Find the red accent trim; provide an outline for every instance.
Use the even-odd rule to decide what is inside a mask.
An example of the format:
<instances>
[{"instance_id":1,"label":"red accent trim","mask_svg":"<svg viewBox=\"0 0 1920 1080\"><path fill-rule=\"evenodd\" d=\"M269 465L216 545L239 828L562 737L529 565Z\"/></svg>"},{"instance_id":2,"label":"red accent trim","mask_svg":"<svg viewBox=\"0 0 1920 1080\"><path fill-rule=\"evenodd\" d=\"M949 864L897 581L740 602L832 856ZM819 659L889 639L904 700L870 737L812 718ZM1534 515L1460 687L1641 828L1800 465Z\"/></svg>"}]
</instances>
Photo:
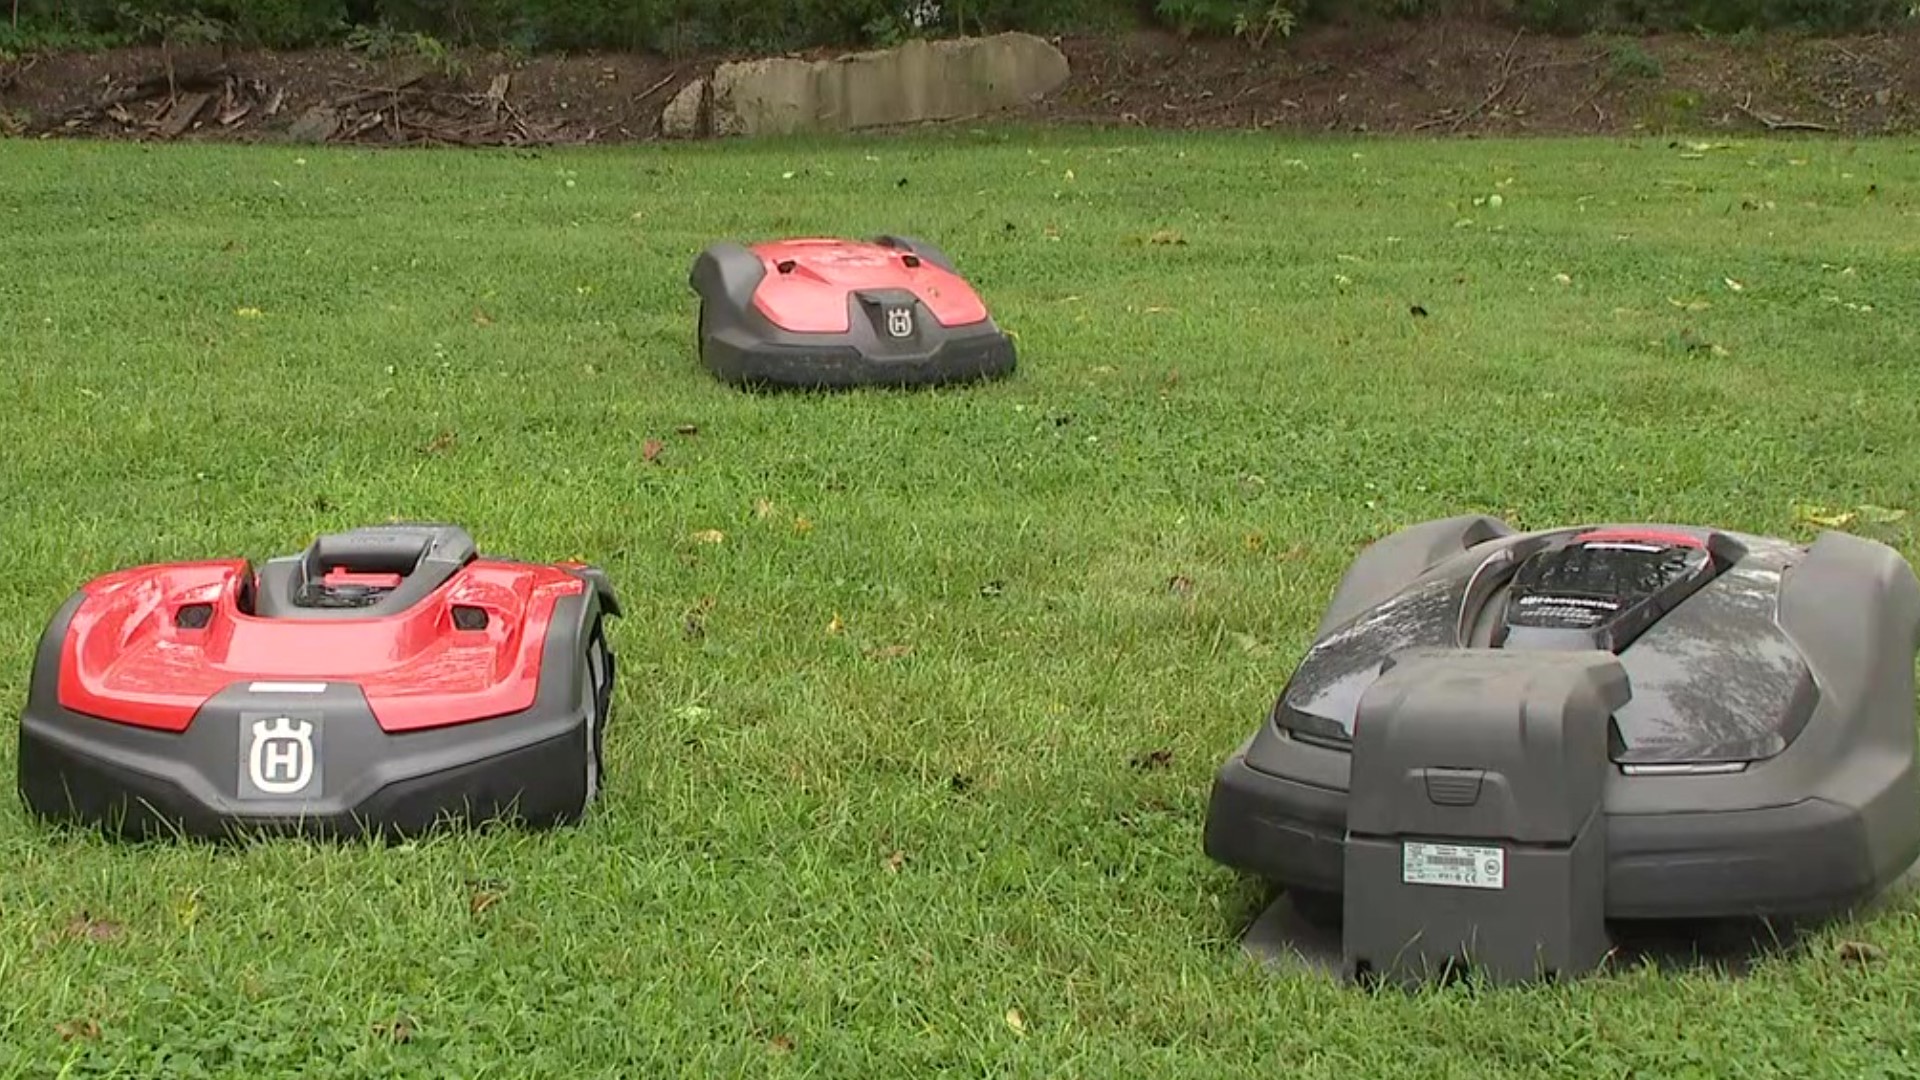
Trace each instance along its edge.
<instances>
[{"instance_id":1,"label":"red accent trim","mask_svg":"<svg viewBox=\"0 0 1920 1080\"><path fill-rule=\"evenodd\" d=\"M323 584L328 587L343 586L364 586L378 588L398 588L404 581L404 575L392 573L363 573L350 571L337 567L328 571L323 580Z\"/></svg>"},{"instance_id":2,"label":"red accent trim","mask_svg":"<svg viewBox=\"0 0 1920 1080\"><path fill-rule=\"evenodd\" d=\"M1574 542L1603 541L1638 541L1699 548L1707 546L1703 539L1690 535L1666 531L1623 528L1624 529L1597 530L1578 535Z\"/></svg>"},{"instance_id":3,"label":"red accent trim","mask_svg":"<svg viewBox=\"0 0 1920 1080\"><path fill-rule=\"evenodd\" d=\"M538 686L543 648L558 598L583 593L585 582L557 567L482 560L471 563L442 587L404 612L385 618L303 621L264 619L240 612L236 598L252 570L244 560L167 564L118 571L88 582L63 642L57 700L72 712L163 731L182 732L208 699L235 682L256 680L352 682L362 689L379 724L388 733L431 728L516 713L532 706ZM455 631L450 610L455 605L481 607L491 616L485 631ZM207 626L195 631L175 626L174 611L190 603L210 603L214 611Z\"/></svg>"},{"instance_id":4,"label":"red accent trim","mask_svg":"<svg viewBox=\"0 0 1920 1080\"><path fill-rule=\"evenodd\" d=\"M899 289L913 292L942 325L949 328L986 321L989 313L974 291L962 278L928 262L910 268L904 261L912 253L876 244L836 239L806 238L764 244L751 248L764 264L766 275L755 292L754 306L775 325L796 333L844 334L850 330L848 295L856 290ZM781 274L778 266L789 260L795 265L790 273Z\"/></svg>"}]
</instances>

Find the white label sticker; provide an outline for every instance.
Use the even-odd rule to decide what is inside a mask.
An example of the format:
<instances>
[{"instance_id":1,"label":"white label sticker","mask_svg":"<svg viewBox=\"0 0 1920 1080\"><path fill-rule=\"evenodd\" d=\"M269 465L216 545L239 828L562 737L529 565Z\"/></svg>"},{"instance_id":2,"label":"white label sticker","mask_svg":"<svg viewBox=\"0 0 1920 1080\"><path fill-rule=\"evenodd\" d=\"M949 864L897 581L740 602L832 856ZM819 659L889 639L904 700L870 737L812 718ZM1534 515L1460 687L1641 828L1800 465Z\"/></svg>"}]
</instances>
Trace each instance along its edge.
<instances>
[{"instance_id":1,"label":"white label sticker","mask_svg":"<svg viewBox=\"0 0 1920 1080\"><path fill-rule=\"evenodd\" d=\"M1409 842L1403 843L1403 883L1503 890L1505 869L1504 850L1500 848Z\"/></svg>"}]
</instances>

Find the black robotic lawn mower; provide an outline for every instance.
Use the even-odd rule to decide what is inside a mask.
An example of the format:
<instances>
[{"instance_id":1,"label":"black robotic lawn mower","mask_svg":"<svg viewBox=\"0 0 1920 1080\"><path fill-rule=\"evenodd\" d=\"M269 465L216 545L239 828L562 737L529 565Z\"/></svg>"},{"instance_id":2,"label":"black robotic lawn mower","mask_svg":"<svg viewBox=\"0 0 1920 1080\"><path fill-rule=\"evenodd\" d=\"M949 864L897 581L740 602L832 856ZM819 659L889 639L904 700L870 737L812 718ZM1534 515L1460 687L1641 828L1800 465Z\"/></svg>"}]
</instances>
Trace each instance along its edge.
<instances>
[{"instance_id":1,"label":"black robotic lawn mower","mask_svg":"<svg viewBox=\"0 0 1920 1080\"><path fill-rule=\"evenodd\" d=\"M322 835L415 834L443 823L509 820L536 828L576 821L596 797L615 666L602 625L620 609L605 575L580 564L538 565L480 556L469 533L455 525L374 527L318 537L302 554L271 559L257 569L242 559L139 566L95 578L61 606L39 644L19 734L19 790L30 809L45 819L93 824L119 834L215 836L254 830Z\"/></svg>"},{"instance_id":2,"label":"black robotic lawn mower","mask_svg":"<svg viewBox=\"0 0 1920 1080\"><path fill-rule=\"evenodd\" d=\"M1610 949L1608 920L1835 915L1887 888L1920 856L1920 786L1916 782L1915 656L1920 647L1920 582L1896 551L1867 539L1830 531L1809 545L1707 528L1634 525L1518 533L1492 517L1467 516L1417 525L1374 544L1347 572L1309 650L1265 721L1218 772L1205 825L1209 857L1283 885L1306 916L1340 924L1346 972L1412 982L1464 967L1506 982L1591 970Z\"/></svg>"},{"instance_id":3,"label":"black robotic lawn mower","mask_svg":"<svg viewBox=\"0 0 1920 1080\"><path fill-rule=\"evenodd\" d=\"M751 246L719 243L703 251L693 265L689 282L700 298L699 346L702 362L718 379L739 385L780 388L835 389L862 386L929 386L991 379L1012 373L1016 363L1015 346L993 321L977 294L939 250L913 239L883 235L870 243L835 239L797 239Z\"/></svg>"}]
</instances>

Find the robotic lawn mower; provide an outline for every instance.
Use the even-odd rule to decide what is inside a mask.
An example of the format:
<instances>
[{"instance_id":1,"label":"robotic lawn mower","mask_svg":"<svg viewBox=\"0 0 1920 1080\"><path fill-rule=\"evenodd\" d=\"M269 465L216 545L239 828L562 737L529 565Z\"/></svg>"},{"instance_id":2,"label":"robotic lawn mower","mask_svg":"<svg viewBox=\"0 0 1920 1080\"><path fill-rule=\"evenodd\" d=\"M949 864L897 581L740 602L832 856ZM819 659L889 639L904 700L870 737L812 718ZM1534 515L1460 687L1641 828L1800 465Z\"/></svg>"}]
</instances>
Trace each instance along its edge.
<instances>
[{"instance_id":1,"label":"robotic lawn mower","mask_svg":"<svg viewBox=\"0 0 1920 1080\"><path fill-rule=\"evenodd\" d=\"M373 527L319 537L301 554L271 559L257 569L240 559L141 566L95 578L62 605L40 641L19 731L19 790L30 809L46 819L92 823L115 833L213 836L251 829L328 835L413 834L450 821L512 820L537 827L576 821L597 795L615 665L602 622L620 611L605 575L579 564L537 565L479 556L468 533L455 525Z\"/></svg>"},{"instance_id":2,"label":"robotic lawn mower","mask_svg":"<svg viewBox=\"0 0 1920 1080\"><path fill-rule=\"evenodd\" d=\"M1415 980L1459 964L1516 981L1592 968L1610 948L1606 920L1836 914L1885 889L1920 855L1920 792L1915 776L1915 656L1920 647L1920 582L1896 551L1863 538L1828 532L1809 546L1709 528L1634 525L1518 533L1496 519L1474 515L1421 524L1374 544L1346 573L1310 649L1267 718L1217 774L1204 834L1211 858L1284 885L1307 916L1341 921L1346 970Z\"/></svg>"},{"instance_id":3,"label":"robotic lawn mower","mask_svg":"<svg viewBox=\"0 0 1920 1080\"><path fill-rule=\"evenodd\" d=\"M864 386L928 386L990 379L1011 373L1016 363L1014 344L995 324L975 292L939 251L917 240L883 235L870 243L833 239L797 239L748 247L733 243L715 244L697 257L689 282L700 298L699 345L702 362L717 378L740 385L816 389Z\"/></svg>"}]
</instances>

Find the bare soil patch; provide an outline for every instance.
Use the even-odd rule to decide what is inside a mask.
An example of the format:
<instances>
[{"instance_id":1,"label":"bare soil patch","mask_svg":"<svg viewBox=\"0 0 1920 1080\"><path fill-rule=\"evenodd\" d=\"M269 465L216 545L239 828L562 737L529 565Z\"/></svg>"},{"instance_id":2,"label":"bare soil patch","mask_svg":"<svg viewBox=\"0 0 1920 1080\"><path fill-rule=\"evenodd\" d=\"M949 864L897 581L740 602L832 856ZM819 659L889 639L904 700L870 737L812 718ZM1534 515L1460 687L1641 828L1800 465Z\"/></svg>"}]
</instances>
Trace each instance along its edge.
<instances>
[{"instance_id":1,"label":"bare soil patch","mask_svg":"<svg viewBox=\"0 0 1920 1080\"><path fill-rule=\"evenodd\" d=\"M1061 39L1074 73L1062 91L1017 119L1061 124L1441 136L1793 130L1858 136L1910 132L1920 125L1920 31L1825 39L1782 35L1729 40L1680 35L1627 39L1555 38L1476 21L1314 28L1281 45L1256 51L1237 41L1188 41L1158 33ZM0 131L24 136L187 141L320 141L375 145L544 145L641 141L660 138L660 111L680 88L729 57L596 54L517 59L475 51L439 67L420 59L373 61L344 49L278 53L200 48L167 55L156 47L36 56L0 62Z\"/></svg>"}]
</instances>

